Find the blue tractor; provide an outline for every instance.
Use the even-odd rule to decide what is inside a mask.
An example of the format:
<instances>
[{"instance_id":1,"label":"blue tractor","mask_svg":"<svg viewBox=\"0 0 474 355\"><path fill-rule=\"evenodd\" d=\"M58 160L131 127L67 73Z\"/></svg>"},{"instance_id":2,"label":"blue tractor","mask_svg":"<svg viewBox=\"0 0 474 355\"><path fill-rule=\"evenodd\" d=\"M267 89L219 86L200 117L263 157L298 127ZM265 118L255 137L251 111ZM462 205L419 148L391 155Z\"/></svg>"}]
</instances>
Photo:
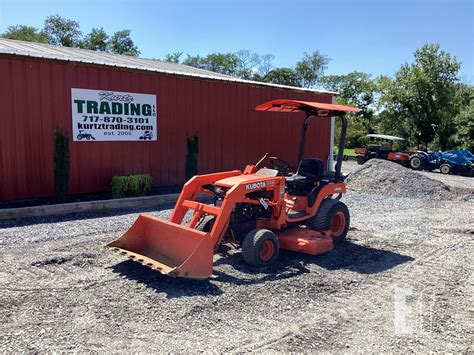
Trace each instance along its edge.
<instances>
[{"instance_id":1,"label":"blue tractor","mask_svg":"<svg viewBox=\"0 0 474 355\"><path fill-rule=\"evenodd\" d=\"M454 174L466 176L472 176L473 174L474 163L473 160L468 158L462 150L457 149L450 151L440 153L442 162L439 168L442 174Z\"/></svg>"},{"instance_id":2,"label":"blue tractor","mask_svg":"<svg viewBox=\"0 0 474 355\"><path fill-rule=\"evenodd\" d=\"M411 168L415 170L423 170L432 171L438 168L442 174L454 174L468 176L473 176L474 160L466 155L471 153L460 150L451 150L453 151L441 152L434 152L418 151L412 155L411 155L409 163Z\"/></svg>"},{"instance_id":3,"label":"blue tractor","mask_svg":"<svg viewBox=\"0 0 474 355\"><path fill-rule=\"evenodd\" d=\"M418 151L411 155L409 161L409 166L414 170L423 170L432 171L439 168L441 164L440 154L441 153L437 152Z\"/></svg>"}]
</instances>

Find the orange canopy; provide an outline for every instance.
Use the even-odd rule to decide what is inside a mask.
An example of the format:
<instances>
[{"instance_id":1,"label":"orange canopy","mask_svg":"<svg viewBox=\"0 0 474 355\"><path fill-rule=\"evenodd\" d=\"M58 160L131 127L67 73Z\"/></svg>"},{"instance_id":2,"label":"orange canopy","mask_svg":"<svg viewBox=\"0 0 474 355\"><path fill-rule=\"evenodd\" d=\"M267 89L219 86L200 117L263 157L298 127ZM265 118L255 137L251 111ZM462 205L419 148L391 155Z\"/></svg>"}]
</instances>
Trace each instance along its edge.
<instances>
[{"instance_id":1,"label":"orange canopy","mask_svg":"<svg viewBox=\"0 0 474 355\"><path fill-rule=\"evenodd\" d=\"M286 112L296 112L300 111L309 112L317 110L326 110L334 112L359 112L360 109L353 107L348 106L316 102L310 102L294 100L282 99L267 102L259 105L255 107L256 110L261 111Z\"/></svg>"}]
</instances>

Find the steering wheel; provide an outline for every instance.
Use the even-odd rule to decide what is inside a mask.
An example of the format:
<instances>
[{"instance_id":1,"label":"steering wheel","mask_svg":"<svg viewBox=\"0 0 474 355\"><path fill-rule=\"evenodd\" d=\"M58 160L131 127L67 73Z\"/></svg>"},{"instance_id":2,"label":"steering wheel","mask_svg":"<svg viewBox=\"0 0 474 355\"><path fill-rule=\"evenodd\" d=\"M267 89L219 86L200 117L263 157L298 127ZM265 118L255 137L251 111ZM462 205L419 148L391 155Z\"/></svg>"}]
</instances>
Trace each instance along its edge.
<instances>
[{"instance_id":1,"label":"steering wheel","mask_svg":"<svg viewBox=\"0 0 474 355\"><path fill-rule=\"evenodd\" d=\"M289 176L289 175L294 173L295 171L288 162L285 161L276 157L270 157L269 159L270 165L271 163L272 168L278 170L281 175L284 176Z\"/></svg>"}]
</instances>

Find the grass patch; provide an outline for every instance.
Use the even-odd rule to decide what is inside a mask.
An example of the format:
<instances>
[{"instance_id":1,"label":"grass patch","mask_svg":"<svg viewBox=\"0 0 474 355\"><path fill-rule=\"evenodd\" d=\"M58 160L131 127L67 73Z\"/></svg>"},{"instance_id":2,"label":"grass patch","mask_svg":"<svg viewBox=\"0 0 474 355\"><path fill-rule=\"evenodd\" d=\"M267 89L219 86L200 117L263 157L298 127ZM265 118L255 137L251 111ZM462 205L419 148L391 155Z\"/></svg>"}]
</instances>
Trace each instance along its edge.
<instances>
[{"instance_id":1,"label":"grass patch","mask_svg":"<svg viewBox=\"0 0 474 355\"><path fill-rule=\"evenodd\" d=\"M356 156L354 149L351 149L347 148L349 149L344 149L344 153L342 154L349 156ZM336 148L334 151L334 154L337 154L338 152L338 151Z\"/></svg>"}]
</instances>

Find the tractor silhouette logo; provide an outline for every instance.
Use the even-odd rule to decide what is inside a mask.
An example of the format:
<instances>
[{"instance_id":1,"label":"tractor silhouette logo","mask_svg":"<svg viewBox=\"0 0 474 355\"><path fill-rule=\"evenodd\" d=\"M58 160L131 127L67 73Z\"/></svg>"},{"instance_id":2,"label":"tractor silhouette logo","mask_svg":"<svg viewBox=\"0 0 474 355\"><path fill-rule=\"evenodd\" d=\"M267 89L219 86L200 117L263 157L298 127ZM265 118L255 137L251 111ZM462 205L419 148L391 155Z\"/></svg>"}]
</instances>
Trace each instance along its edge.
<instances>
[{"instance_id":1,"label":"tractor silhouette logo","mask_svg":"<svg viewBox=\"0 0 474 355\"><path fill-rule=\"evenodd\" d=\"M153 137L153 133L150 131L145 131L143 135L138 138L141 140L151 140Z\"/></svg>"},{"instance_id":2,"label":"tractor silhouette logo","mask_svg":"<svg viewBox=\"0 0 474 355\"><path fill-rule=\"evenodd\" d=\"M80 140L96 140L95 137L91 136L93 135L89 133L83 133L83 130L79 130L79 134L77 135L77 139Z\"/></svg>"}]
</instances>

